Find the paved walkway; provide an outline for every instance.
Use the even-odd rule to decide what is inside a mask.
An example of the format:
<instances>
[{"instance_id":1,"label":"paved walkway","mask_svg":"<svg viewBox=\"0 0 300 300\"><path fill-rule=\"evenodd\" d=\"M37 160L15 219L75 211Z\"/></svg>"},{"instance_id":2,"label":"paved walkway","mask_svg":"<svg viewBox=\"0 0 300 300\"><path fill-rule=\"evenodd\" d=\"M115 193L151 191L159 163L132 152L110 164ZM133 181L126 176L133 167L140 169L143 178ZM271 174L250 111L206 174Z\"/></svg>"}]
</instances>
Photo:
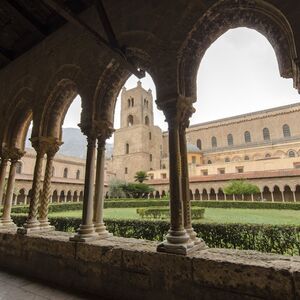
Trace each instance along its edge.
<instances>
[{"instance_id":1,"label":"paved walkway","mask_svg":"<svg viewBox=\"0 0 300 300\"><path fill-rule=\"evenodd\" d=\"M47 299L60 300L68 300L91 299L100 299L89 296L74 294L73 293L56 288L53 286L48 286L42 283L36 281L32 279L28 279L21 276L14 275L5 271L0 270L0 300L43 300Z\"/></svg>"}]
</instances>

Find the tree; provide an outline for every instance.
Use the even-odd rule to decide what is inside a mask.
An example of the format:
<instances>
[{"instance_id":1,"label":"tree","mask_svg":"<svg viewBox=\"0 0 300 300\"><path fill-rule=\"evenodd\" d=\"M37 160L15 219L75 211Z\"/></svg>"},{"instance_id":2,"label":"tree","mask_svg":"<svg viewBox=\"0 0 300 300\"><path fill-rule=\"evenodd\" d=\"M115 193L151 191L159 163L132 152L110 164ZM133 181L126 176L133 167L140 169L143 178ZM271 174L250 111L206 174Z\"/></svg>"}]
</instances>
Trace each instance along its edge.
<instances>
[{"instance_id":1,"label":"tree","mask_svg":"<svg viewBox=\"0 0 300 300\"><path fill-rule=\"evenodd\" d=\"M144 183L126 183L128 184L123 184L122 187L123 192L125 193L127 197L134 198L142 198L147 196L150 192L154 191L154 189L148 185Z\"/></svg>"},{"instance_id":2,"label":"tree","mask_svg":"<svg viewBox=\"0 0 300 300\"><path fill-rule=\"evenodd\" d=\"M255 194L260 192L259 188L255 185L247 182L244 180L232 180L224 189L224 193L227 195L248 195Z\"/></svg>"},{"instance_id":3,"label":"tree","mask_svg":"<svg viewBox=\"0 0 300 300\"><path fill-rule=\"evenodd\" d=\"M126 196L125 192L123 190L123 185L126 184L125 182L117 179L111 179L109 183L109 196L113 198L125 198Z\"/></svg>"},{"instance_id":4,"label":"tree","mask_svg":"<svg viewBox=\"0 0 300 300\"><path fill-rule=\"evenodd\" d=\"M134 177L135 178L135 182L143 183L144 181L148 179L148 177L149 177L145 171L138 171Z\"/></svg>"}]
</instances>

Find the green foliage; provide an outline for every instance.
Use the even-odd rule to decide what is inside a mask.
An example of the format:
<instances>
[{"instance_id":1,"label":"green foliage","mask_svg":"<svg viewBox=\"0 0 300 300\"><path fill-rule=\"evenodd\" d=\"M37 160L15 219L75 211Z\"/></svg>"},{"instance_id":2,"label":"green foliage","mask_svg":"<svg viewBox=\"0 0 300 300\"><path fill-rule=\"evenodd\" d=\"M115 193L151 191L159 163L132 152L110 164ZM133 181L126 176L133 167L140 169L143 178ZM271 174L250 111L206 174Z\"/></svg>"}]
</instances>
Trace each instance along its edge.
<instances>
[{"instance_id":1,"label":"green foliage","mask_svg":"<svg viewBox=\"0 0 300 300\"><path fill-rule=\"evenodd\" d=\"M163 219L167 219L170 218L170 210L167 206L166 208L137 208L136 212L143 218ZM193 208L191 211L191 213L192 219L196 220L204 218L204 214L205 210L204 208Z\"/></svg>"},{"instance_id":2,"label":"green foliage","mask_svg":"<svg viewBox=\"0 0 300 300\"><path fill-rule=\"evenodd\" d=\"M142 183L146 180L147 180L149 176L147 174L145 171L138 171L134 177L136 182Z\"/></svg>"},{"instance_id":3,"label":"green foliage","mask_svg":"<svg viewBox=\"0 0 300 300\"><path fill-rule=\"evenodd\" d=\"M143 198L147 196L150 192L154 191L154 189L146 184L144 183L129 183L121 185L124 192L128 197L129 198Z\"/></svg>"},{"instance_id":4,"label":"green foliage","mask_svg":"<svg viewBox=\"0 0 300 300\"><path fill-rule=\"evenodd\" d=\"M300 210L300 203L286 202L262 202L240 201L216 201L209 200L205 201L191 201L191 205L194 206L200 207L215 208L231 208L252 209L270 209L291 210Z\"/></svg>"},{"instance_id":5,"label":"green foliage","mask_svg":"<svg viewBox=\"0 0 300 300\"><path fill-rule=\"evenodd\" d=\"M255 194L260 192L259 188L255 185L247 182L244 180L232 180L224 189L224 193L228 195L234 195L232 194L239 195L248 195Z\"/></svg>"},{"instance_id":6,"label":"green foliage","mask_svg":"<svg viewBox=\"0 0 300 300\"><path fill-rule=\"evenodd\" d=\"M115 198L125 198L126 196L126 195L122 188L125 183L125 182L114 178L110 180L109 185L109 196Z\"/></svg>"},{"instance_id":7,"label":"green foliage","mask_svg":"<svg viewBox=\"0 0 300 300\"><path fill-rule=\"evenodd\" d=\"M205 223L195 223L193 225L194 230L203 238L209 247L220 248L230 248L246 250L255 250L263 252L293 255L300 255L300 226L284 226L245 224L227 224ZM124 237L144 239L156 241L162 241L164 237L169 229L169 222L161 220L152 221L148 220L123 220L105 219L106 228L115 235ZM81 218L75 218L49 217L51 224L55 226L57 230L64 231L73 232L80 226ZM20 226L25 223L26 215L12 215L13 219L16 224Z\"/></svg>"}]
</instances>

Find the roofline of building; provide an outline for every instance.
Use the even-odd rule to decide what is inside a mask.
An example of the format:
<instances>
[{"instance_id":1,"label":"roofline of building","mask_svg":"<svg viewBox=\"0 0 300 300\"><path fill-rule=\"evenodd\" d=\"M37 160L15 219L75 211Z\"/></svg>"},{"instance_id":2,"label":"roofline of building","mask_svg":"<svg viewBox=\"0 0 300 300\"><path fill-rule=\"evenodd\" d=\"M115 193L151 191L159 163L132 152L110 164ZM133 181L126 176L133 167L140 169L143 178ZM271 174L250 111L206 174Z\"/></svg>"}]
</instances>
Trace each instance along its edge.
<instances>
[{"instance_id":1,"label":"roofline of building","mask_svg":"<svg viewBox=\"0 0 300 300\"><path fill-rule=\"evenodd\" d=\"M300 102L296 102L296 103L289 104L281 106L271 108L257 111L252 112L238 115L233 116L209 121L195 124L189 126L189 129L201 126L210 125L214 124L214 123L230 121L242 118L248 118L246 117L256 116L261 114L279 111L285 109L299 107L300 110ZM164 131L163 134L168 134L168 131Z\"/></svg>"}]
</instances>

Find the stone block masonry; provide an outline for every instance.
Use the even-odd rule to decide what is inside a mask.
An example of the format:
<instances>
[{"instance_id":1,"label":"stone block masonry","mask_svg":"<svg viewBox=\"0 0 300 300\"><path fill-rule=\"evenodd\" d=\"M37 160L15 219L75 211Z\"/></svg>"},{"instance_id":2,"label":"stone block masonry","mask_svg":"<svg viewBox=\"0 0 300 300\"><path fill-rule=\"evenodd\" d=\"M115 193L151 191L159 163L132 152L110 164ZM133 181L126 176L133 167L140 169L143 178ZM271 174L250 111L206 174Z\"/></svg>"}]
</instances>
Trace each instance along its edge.
<instances>
[{"instance_id":1,"label":"stone block masonry","mask_svg":"<svg viewBox=\"0 0 300 300\"><path fill-rule=\"evenodd\" d=\"M24 275L38 278L50 283L54 283L62 287L90 293L110 299L198 299L231 300L252 299L293 300L300 299L300 258L258 253L259 252L218 249L208 249L195 252L186 256L161 253L156 252L157 243L143 240L112 237L107 239L84 243L69 242L70 233L52 232L41 234L35 233L27 236L19 235L12 231L0 231L0 266Z\"/></svg>"}]
</instances>

